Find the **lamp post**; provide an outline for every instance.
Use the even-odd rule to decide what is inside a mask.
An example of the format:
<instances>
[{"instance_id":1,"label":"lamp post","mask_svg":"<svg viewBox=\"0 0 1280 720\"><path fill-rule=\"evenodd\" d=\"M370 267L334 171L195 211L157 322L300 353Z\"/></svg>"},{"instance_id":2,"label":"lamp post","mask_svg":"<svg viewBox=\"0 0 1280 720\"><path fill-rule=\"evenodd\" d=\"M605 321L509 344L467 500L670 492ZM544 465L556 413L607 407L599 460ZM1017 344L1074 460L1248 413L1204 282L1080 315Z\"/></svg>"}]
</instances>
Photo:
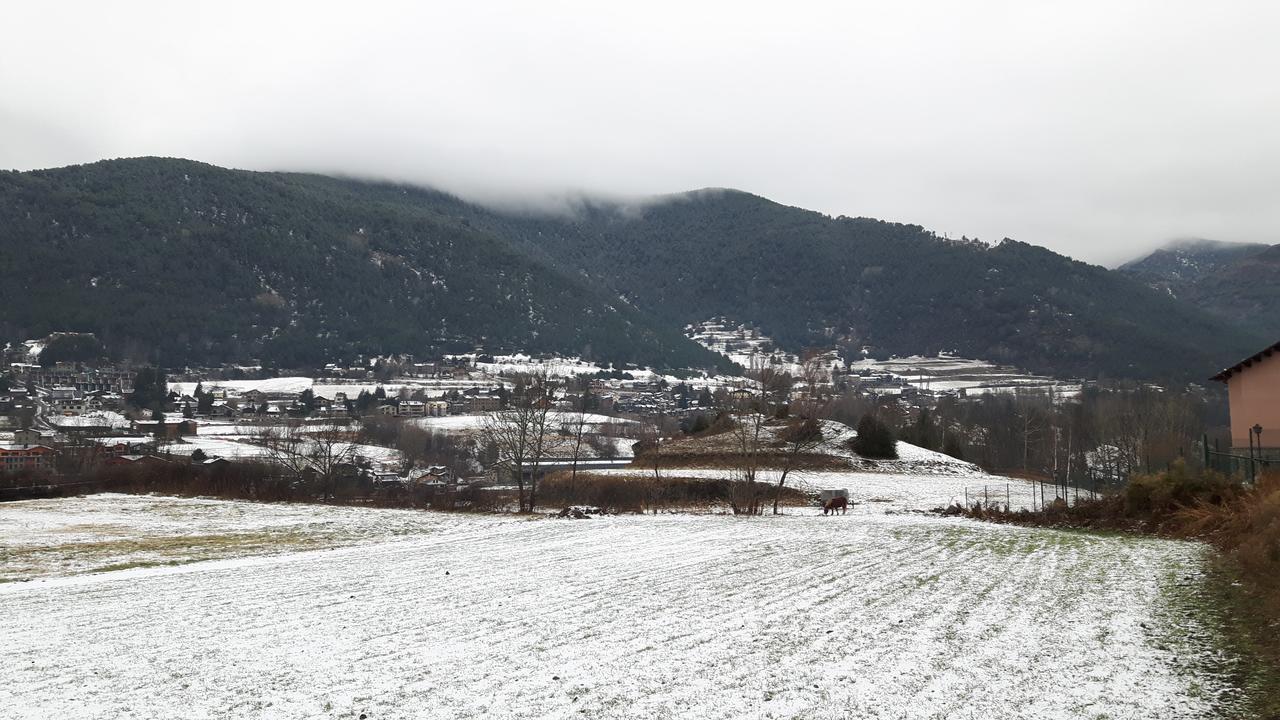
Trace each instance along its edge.
<instances>
[{"instance_id":1,"label":"lamp post","mask_svg":"<svg viewBox=\"0 0 1280 720\"><path fill-rule=\"evenodd\" d=\"M1250 440L1250 477L1252 482L1255 478L1256 471L1255 466L1255 447L1256 449L1256 456L1260 459L1262 455L1261 440L1261 433L1263 429L1260 424L1256 424L1248 429ZM1253 438L1256 434L1256 442Z\"/></svg>"}]
</instances>

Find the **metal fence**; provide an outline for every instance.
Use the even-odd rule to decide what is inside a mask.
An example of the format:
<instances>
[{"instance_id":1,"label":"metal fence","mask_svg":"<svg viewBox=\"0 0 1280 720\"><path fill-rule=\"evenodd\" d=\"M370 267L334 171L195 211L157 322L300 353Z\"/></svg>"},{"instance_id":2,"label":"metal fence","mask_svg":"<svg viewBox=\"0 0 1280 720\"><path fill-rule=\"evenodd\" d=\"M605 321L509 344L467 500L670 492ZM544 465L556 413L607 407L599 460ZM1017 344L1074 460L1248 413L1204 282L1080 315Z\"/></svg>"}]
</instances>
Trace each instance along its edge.
<instances>
[{"instance_id":1,"label":"metal fence","mask_svg":"<svg viewBox=\"0 0 1280 720\"><path fill-rule=\"evenodd\" d=\"M1014 511L1022 510L1037 511L1056 503L1063 503L1069 506L1100 497L1100 493L1090 487L1084 487L1077 484L1059 484L1036 481L1014 480L1007 482L965 487L965 506Z\"/></svg>"},{"instance_id":2,"label":"metal fence","mask_svg":"<svg viewBox=\"0 0 1280 720\"><path fill-rule=\"evenodd\" d=\"M1224 474L1230 477L1235 477L1251 484L1264 472L1280 470L1280 460L1261 456L1261 451L1256 454L1252 451L1247 455L1238 450L1234 452L1221 450L1216 443L1211 449L1207 437L1203 441L1203 459L1204 467Z\"/></svg>"}]
</instances>

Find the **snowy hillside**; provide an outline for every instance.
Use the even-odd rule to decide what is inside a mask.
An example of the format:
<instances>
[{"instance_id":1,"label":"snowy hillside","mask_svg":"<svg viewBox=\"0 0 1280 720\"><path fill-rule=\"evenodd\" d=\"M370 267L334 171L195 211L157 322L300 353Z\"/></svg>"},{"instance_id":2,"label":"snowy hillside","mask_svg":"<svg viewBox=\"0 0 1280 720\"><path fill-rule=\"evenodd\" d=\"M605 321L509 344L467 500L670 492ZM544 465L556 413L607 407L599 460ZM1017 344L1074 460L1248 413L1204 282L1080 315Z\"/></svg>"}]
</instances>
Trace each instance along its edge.
<instances>
[{"instance_id":1,"label":"snowy hillside","mask_svg":"<svg viewBox=\"0 0 1280 720\"><path fill-rule=\"evenodd\" d=\"M823 436L821 444L805 455L813 461L806 464L831 469L911 475L927 474L939 475L985 476L984 472L976 465L902 441L896 443L899 458L892 460L877 460L860 457L850 449L849 444L858 435L854 429L838 421L824 420L822 424ZM707 463L718 466L730 463L732 456L739 452L738 441L730 431L696 437L680 439L664 444L660 451L671 458L676 468L685 463L691 467L698 467ZM779 421L764 426L760 443L762 467L775 467L780 460L778 456L779 433L786 426Z\"/></svg>"}]
</instances>

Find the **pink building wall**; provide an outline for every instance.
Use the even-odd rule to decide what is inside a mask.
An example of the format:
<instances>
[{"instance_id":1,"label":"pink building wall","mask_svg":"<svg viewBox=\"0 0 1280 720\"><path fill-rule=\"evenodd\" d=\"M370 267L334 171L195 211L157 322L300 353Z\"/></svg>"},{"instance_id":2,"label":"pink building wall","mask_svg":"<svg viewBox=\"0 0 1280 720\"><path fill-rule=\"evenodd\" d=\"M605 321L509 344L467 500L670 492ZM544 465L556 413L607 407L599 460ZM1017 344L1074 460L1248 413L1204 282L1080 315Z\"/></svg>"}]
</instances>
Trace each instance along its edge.
<instances>
[{"instance_id":1,"label":"pink building wall","mask_svg":"<svg viewBox=\"0 0 1280 720\"><path fill-rule=\"evenodd\" d=\"M1280 353L1274 353L1261 359L1231 375L1227 382L1229 395L1232 447L1238 449L1247 449L1250 443L1248 432L1255 425L1261 425L1263 429L1261 439L1263 448L1280 448Z\"/></svg>"}]
</instances>

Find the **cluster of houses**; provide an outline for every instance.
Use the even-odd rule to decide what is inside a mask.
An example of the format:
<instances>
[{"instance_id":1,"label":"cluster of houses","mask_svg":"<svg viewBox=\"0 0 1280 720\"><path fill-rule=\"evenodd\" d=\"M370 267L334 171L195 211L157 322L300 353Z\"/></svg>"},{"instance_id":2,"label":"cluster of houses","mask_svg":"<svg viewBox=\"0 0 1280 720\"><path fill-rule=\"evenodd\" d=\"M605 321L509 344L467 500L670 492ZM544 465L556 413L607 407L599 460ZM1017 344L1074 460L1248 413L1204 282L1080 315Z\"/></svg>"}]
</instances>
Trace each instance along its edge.
<instances>
[{"instance_id":1,"label":"cluster of houses","mask_svg":"<svg viewBox=\"0 0 1280 720\"><path fill-rule=\"evenodd\" d=\"M140 420L132 422L129 434L122 434L115 428L105 430L96 426L65 427L55 431L33 428L23 428L11 432L12 440L0 442L0 472L34 471L44 473L57 471L58 459L67 459L74 468L93 464L122 465L137 463L165 463L170 462L156 453L161 442L196 434L198 425L192 420L168 421L154 421Z\"/></svg>"},{"instance_id":2,"label":"cluster of houses","mask_svg":"<svg viewBox=\"0 0 1280 720\"><path fill-rule=\"evenodd\" d=\"M366 407L359 407L360 399L342 391L335 392L331 398L318 394L287 390L274 391L254 389L241 391L214 385L208 392L207 407L201 408L200 399L191 394L171 394L170 403L185 414L225 419L260 416L273 417L349 417L353 415L375 414L412 417L440 417L448 415L484 412L501 409L502 401L500 395L473 390L444 397L429 398L421 393L371 397Z\"/></svg>"},{"instance_id":3,"label":"cluster of houses","mask_svg":"<svg viewBox=\"0 0 1280 720\"><path fill-rule=\"evenodd\" d=\"M13 442L0 442L0 472L15 473L22 471L53 471L57 450L43 438L27 436L28 431L18 431Z\"/></svg>"}]
</instances>

